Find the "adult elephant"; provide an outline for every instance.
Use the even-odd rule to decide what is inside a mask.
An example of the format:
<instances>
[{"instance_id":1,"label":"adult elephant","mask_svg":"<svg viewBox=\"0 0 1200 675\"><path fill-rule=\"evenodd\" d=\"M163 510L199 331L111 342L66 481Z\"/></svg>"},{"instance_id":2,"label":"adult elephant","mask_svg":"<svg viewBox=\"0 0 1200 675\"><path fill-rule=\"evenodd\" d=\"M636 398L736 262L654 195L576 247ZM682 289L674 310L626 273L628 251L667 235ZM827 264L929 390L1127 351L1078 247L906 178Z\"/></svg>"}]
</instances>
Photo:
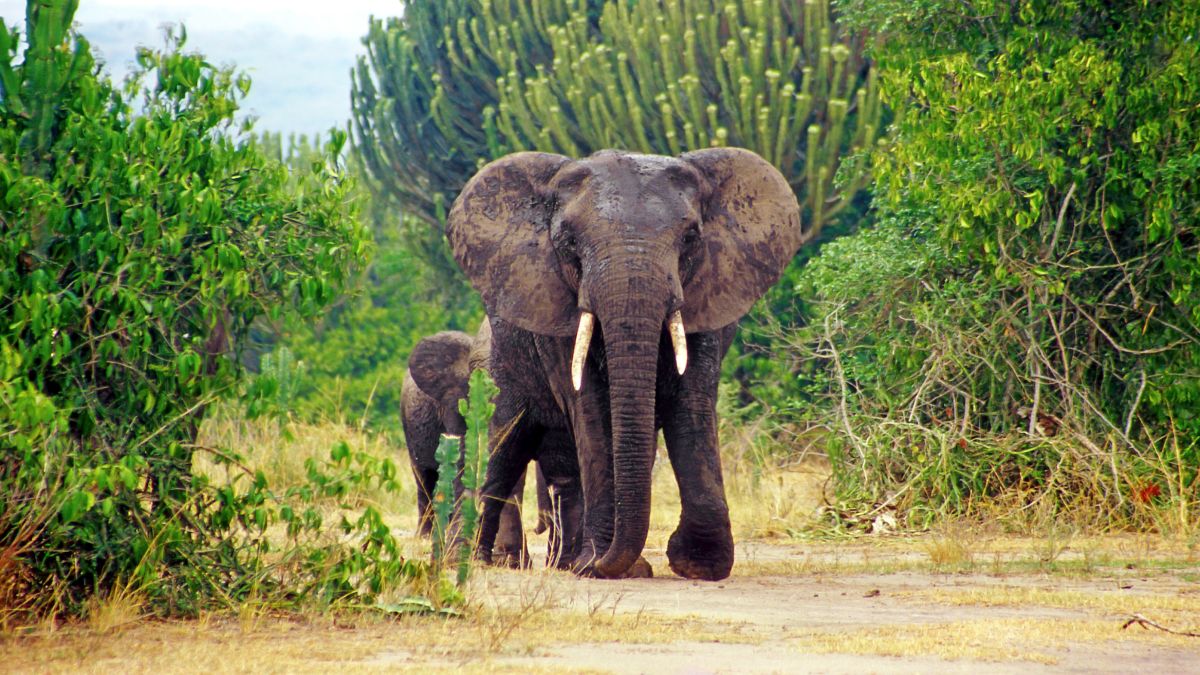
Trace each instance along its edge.
<instances>
[{"instance_id":1,"label":"adult elephant","mask_svg":"<svg viewBox=\"0 0 1200 675\"><path fill-rule=\"evenodd\" d=\"M455 258L483 299L493 327L492 373L501 391L492 425L511 428L506 444L494 450L486 483L481 547L485 550L499 514L495 498L508 494L533 440L546 433L569 429L576 447L582 485L582 522L575 567L583 573L609 578L622 576L641 556L649 526L651 479L657 429L662 428L682 501L682 514L666 550L672 571L686 578L717 580L729 576L734 550L717 444L715 405L720 366L740 317L777 279L803 241L797 200L777 169L748 150L723 148L688 153L676 158L604 150L581 161L546 153L516 153L487 165L467 184L452 208L446 230Z\"/></svg>"},{"instance_id":2,"label":"adult elephant","mask_svg":"<svg viewBox=\"0 0 1200 675\"><path fill-rule=\"evenodd\" d=\"M431 500L438 478L439 468L435 453L442 434L461 436L466 432L465 420L458 410L458 401L467 397L470 374L477 368L488 368L492 336L489 323L485 320L474 338L460 331L444 331L422 339L410 354L407 371L402 384L401 409L402 426L416 484L419 531L426 536L432 531L433 519ZM502 508L498 551L503 561L512 566L523 565L528 559L520 519L519 506L524 487L524 470ZM545 485L538 471L538 497L539 515L537 532L543 532L550 522L550 504ZM456 481L456 498L462 495L461 479Z\"/></svg>"}]
</instances>

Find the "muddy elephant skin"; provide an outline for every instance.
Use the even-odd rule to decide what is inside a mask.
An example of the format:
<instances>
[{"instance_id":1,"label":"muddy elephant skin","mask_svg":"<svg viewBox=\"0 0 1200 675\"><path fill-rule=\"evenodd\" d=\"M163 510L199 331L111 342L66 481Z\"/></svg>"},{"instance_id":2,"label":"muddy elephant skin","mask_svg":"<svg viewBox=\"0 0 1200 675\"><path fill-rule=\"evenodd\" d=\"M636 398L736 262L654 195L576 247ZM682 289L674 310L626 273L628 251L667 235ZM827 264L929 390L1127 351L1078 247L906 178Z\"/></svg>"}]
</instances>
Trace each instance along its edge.
<instances>
[{"instance_id":1,"label":"muddy elephant skin","mask_svg":"<svg viewBox=\"0 0 1200 675\"><path fill-rule=\"evenodd\" d=\"M401 404L402 426L416 485L420 532L426 536L432 531L433 515L430 505L437 481L439 468L434 455L442 434L462 436L466 430L465 421L458 410L458 400L467 397L470 372L487 367L491 346L491 327L485 320L475 337L456 331L441 332L423 339L413 350L402 386ZM524 543L518 508L524 485L524 470L503 510L498 547L501 560L511 566L526 564L529 558ZM543 531L550 520L548 495L538 472L539 532ZM461 477L455 481L455 498L462 494Z\"/></svg>"},{"instance_id":2,"label":"muddy elephant skin","mask_svg":"<svg viewBox=\"0 0 1200 675\"><path fill-rule=\"evenodd\" d=\"M451 211L446 230L455 258L483 298L493 328L492 374L500 389L493 427L509 429L507 442L494 450L485 487L483 541L494 533L498 510L490 498L508 494L529 449L547 434L567 434L574 442L576 457L543 458L559 473L578 461L581 495L550 481L564 512L578 512L582 524L568 548L580 573L619 578L640 559L649 527L651 473L658 429L662 430L683 503L680 521L667 546L671 570L687 578L715 580L728 576L733 563L733 543L717 445L715 404L720 366L739 319L776 280L803 241L797 200L780 172L746 149L718 148L671 157L604 151L578 161L547 153L516 153L486 166L467 184Z\"/></svg>"}]
</instances>

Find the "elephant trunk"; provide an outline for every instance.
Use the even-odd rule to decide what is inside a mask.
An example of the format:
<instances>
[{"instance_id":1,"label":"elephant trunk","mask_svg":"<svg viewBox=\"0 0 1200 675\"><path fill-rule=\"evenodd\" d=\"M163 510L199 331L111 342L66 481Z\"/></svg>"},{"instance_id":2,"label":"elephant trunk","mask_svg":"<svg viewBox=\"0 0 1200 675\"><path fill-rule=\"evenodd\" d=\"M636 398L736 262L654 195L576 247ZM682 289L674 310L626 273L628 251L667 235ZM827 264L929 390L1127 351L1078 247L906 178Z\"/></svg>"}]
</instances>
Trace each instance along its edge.
<instances>
[{"instance_id":1,"label":"elephant trunk","mask_svg":"<svg viewBox=\"0 0 1200 675\"><path fill-rule=\"evenodd\" d=\"M612 435L614 503L614 530L610 548L593 567L600 577L618 577L637 561L645 545L649 527L651 478L655 449L655 405L658 352L665 311L655 309L606 319L601 313L608 367Z\"/></svg>"}]
</instances>

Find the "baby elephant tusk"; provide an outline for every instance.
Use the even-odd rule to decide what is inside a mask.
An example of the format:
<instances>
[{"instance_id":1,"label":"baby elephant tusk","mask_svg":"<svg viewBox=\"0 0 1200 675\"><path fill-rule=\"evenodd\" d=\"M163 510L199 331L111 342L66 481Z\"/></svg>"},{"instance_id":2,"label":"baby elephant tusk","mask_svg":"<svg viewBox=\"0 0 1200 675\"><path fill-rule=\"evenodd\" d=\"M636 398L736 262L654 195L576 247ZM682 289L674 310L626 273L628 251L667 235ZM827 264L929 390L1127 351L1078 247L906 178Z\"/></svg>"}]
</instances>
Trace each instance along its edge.
<instances>
[{"instance_id":1,"label":"baby elephant tusk","mask_svg":"<svg viewBox=\"0 0 1200 675\"><path fill-rule=\"evenodd\" d=\"M571 371L572 381L575 391L580 391L582 383L583 370L588 351L593 329L594 315L589 312L584 311L580 316L579 326L575 342L571 365Z\"/></svg>"},{"instance_id":2,"label":"baby elephant tusk","mask_svg":"<svg viewBox=\"0 0 1200 675\"><path fill-rule=\"evenodd\" d=\"M669 331L675 353L677 370L681 376L686 369L688 357L685 329L683 323L681 311L677 310L671 316L669 320Z\"/></svg>"}]
</instances>

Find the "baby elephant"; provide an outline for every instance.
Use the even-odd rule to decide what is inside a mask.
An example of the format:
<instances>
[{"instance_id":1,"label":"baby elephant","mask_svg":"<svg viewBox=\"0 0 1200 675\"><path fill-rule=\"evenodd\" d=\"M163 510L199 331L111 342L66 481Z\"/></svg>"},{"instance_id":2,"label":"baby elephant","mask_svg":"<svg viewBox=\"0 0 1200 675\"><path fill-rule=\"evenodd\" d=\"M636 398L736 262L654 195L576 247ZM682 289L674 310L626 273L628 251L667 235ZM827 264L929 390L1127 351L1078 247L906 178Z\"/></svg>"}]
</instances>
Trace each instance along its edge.
<instances>
[{"instance_id":1,"label":"baby elephant","mask_svg":"<svg viewBox=\"0 0 1200 675\"><path fill-rule=\"evenodd\" d=\"M464 435L466 430L464 417L458 412L458 400L467 397L469 376L476 368L486 368L491 346L490 324L485 320L475 338L458 331L441 332L422 340L410 355L407 372L402 385L401 409L403 430L416 483L420 533L427 535L432 531L433 519L431 500L438 479L438 468L435 453L441 434ZM510 503L503 509L496 547L498 563L516 566L527 564L529 557L524 543L518 508L524 488L523 476L514 489ZM539 471L537 489L539 506L538 533L545 530L549 522L550 501ZM461 478L455 480L455 498L462 494Z\"/></svg>"}]
</instances>

